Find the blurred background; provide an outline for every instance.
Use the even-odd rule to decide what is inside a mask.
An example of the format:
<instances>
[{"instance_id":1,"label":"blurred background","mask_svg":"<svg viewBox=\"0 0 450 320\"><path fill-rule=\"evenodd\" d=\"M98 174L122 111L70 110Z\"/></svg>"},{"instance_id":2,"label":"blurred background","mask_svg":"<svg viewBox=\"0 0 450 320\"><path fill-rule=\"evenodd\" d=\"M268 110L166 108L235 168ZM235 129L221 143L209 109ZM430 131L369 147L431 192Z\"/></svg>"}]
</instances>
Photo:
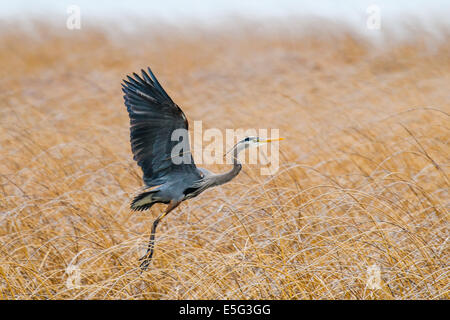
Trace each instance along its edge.
<instances>
[{"instance_id":1,"label":"blurred background","mask_svg":"<svg viewBox=\"0 0 450 320\"><path fill-rule=\"evenodd\" d=\"M234 0L218 0L213 2L201 0L181 1L183 0L151 1L130 0L126 2L101 0L95 1L84 0L72 1L61 0L63 1L41 0L36 1L18 0L10 3L2 2L0 14L2 18L23 18L30 15L38 15L43 16L47 19L53 19L65 11L71 5L77 5L81 7L88 20L113 19L118 23L131 23L128 19L131 16L141 19L164 19L177 24L188 21L194 21L204 23L216 23L218 19L231 15L240 17L260 19L269 18L284 18L288 16L314 16L360 24L365 22L367 8L373 5L378 5L383 12L383 18L391 21L409 17L416 17L428 23L441 18L443 23L448 23L447 15L450 8L448 1L442 0L398 0L394 1L382 0L375 1L361 0L349 0L340 2L329 0L319 0L315 1L301 0L296 1L290 0L273 1L269 0L246 0L242 1Z\"/></svg>"},{"instance_id":2,"label":"blurred background","mask_svg":"<svg viewBox=\"0 0 450 320\"><path fill-rule=\"evenodd\" d=\"M221 1L0 1L0 299L449 299L449 182L450 2L442 0L352 1ZM280 145L280 170L272 176L260 176L260 166L247 164L235 180L182 204L159 225L155 255L149 272L140 274L138 259L146 248L151 224L164 206L154 206L149 212L130 212L129 202L142 186L140 169L133 160L129 143L129 121L119 84L128 75L150 66L172 99L183 108L189 122L203 120L203 129L278 129L284 139ZM229 166L212 164L204 167L223 173Z\"/></svg>"}]
</instances>

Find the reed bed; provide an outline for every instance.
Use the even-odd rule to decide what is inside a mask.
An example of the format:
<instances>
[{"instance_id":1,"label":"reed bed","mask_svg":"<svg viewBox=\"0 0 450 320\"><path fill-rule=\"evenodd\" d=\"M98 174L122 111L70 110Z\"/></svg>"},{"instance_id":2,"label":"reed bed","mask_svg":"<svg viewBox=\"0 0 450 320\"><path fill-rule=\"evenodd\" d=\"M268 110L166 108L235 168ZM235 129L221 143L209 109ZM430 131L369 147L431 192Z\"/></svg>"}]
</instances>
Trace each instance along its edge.
<instances>
[{"instance_id":1,"label":"reed bed","mask_svg":"<svg viewBox=\"0 0 450 320\"><path fill-rule=\"evenodd\" d=\"M439 38L420 31L407 38L386 37L375 43L354 34L342 25L307 30L286 25L261 28L243 23L241 27L207 30L195 27L179 28L148 25L137 33L113 32L92 27L73 32L36 22L31 31L10 24L0 35L0 299L449 299L449 178L450 48L449 33L443 30ZM165 219L158 229L155 257L148 272L140 273L138 259L145 250L152 222L164 207L156 204L149 212L130 212L129 202L142 185L141 172L133 160L129 144L129 122L119 83L126 75L150 65L173 100L182 107L190 121L202 120L205 128L277 128L285 139L280 144L280 169L272 176L260 176L260 166L246 164L237 179L185 202ZM229 170L226 165L204 165L215 172Z\"/></svg>"}]
</instances>

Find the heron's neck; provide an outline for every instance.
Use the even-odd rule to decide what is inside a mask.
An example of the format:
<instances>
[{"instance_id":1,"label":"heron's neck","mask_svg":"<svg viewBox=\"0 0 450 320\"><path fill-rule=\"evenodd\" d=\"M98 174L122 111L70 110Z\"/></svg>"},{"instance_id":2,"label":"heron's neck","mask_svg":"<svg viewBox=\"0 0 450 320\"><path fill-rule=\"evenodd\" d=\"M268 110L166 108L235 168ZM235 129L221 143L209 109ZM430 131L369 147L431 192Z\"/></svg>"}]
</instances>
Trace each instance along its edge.
<instances>
[{"instance_id":1,"label":"heron's neck","mask_svg":"<svg viewBox=\"0 0 450 320\"><path fill-rule=\"evenodd\" d=\"M232 169L225 173L217 175L215 185L220 185L228 182L238 175L242 168L242 164L240 163L238 159L238 155L240 151L236 147L233 151L233 165Z\"/></svg>"}]
</instances>

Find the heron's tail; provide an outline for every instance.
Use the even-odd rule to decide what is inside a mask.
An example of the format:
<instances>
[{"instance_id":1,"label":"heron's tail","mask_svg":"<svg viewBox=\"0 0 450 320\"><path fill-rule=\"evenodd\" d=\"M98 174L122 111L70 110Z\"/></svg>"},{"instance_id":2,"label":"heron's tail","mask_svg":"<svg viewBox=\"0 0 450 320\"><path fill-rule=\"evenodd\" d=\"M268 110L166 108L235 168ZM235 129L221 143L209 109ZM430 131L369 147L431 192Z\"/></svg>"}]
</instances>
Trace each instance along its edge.
<instances>
[{"instance_id":1,"label":"heron's tail","mask_svg":"<svg viewBox=\"0 0 450 320\"><path fill-rule=\"evenodd\" d=\"M151 190L153 191L144 192L136 196L133 200L131 204L130 208L135 211L141 211L149 209L158 201L153 198L154 193L158 191L155 190Z\"/></svg>"}]
</instances>

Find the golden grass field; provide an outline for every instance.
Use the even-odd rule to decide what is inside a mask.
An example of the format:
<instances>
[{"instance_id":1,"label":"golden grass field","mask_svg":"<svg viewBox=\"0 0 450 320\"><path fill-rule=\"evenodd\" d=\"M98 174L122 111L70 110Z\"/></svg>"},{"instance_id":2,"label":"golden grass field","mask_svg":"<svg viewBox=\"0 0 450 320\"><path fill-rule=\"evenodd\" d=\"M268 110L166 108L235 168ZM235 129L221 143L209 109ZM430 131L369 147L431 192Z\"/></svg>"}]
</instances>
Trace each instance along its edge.
<instances>
[{"instance_id":1,"label":"golden grass field","mask_svg":"<svg viewBox=\"0 0 450 320\"><path fill-rule=\"evenodd\" d=\"M0 299L449 299L449 193L450 33L444 29L438 37L416 29L409 38L387 37L376 44L350 33L344 26L323 26L306 30L298 27L261 28L243 22L241 27L206 30L193 26L184 28L147 26L140 33L108 32L93 28L71 31L37 23L30 31L10 25L0 32ZM182 107L190 121L202 120L205 128L279 128L284 141L280 142L280 170L273 176L260 176L258 165L245 165L240 175L230 183L208 191L194 199L184 202L159 225L154 259L149 270L141 274L138 260L147 244L151 224L165 206L157 204L148 212L130 212L129 202L142 185L140 169L133 160L129 143L129 122L119 83L126 75L150 65L172 99ZM208 165L208 169L221 173L229 169L229 165ZM373 272L379 268L380 286L373 286Z\"/></svg>"}]
</instances>

